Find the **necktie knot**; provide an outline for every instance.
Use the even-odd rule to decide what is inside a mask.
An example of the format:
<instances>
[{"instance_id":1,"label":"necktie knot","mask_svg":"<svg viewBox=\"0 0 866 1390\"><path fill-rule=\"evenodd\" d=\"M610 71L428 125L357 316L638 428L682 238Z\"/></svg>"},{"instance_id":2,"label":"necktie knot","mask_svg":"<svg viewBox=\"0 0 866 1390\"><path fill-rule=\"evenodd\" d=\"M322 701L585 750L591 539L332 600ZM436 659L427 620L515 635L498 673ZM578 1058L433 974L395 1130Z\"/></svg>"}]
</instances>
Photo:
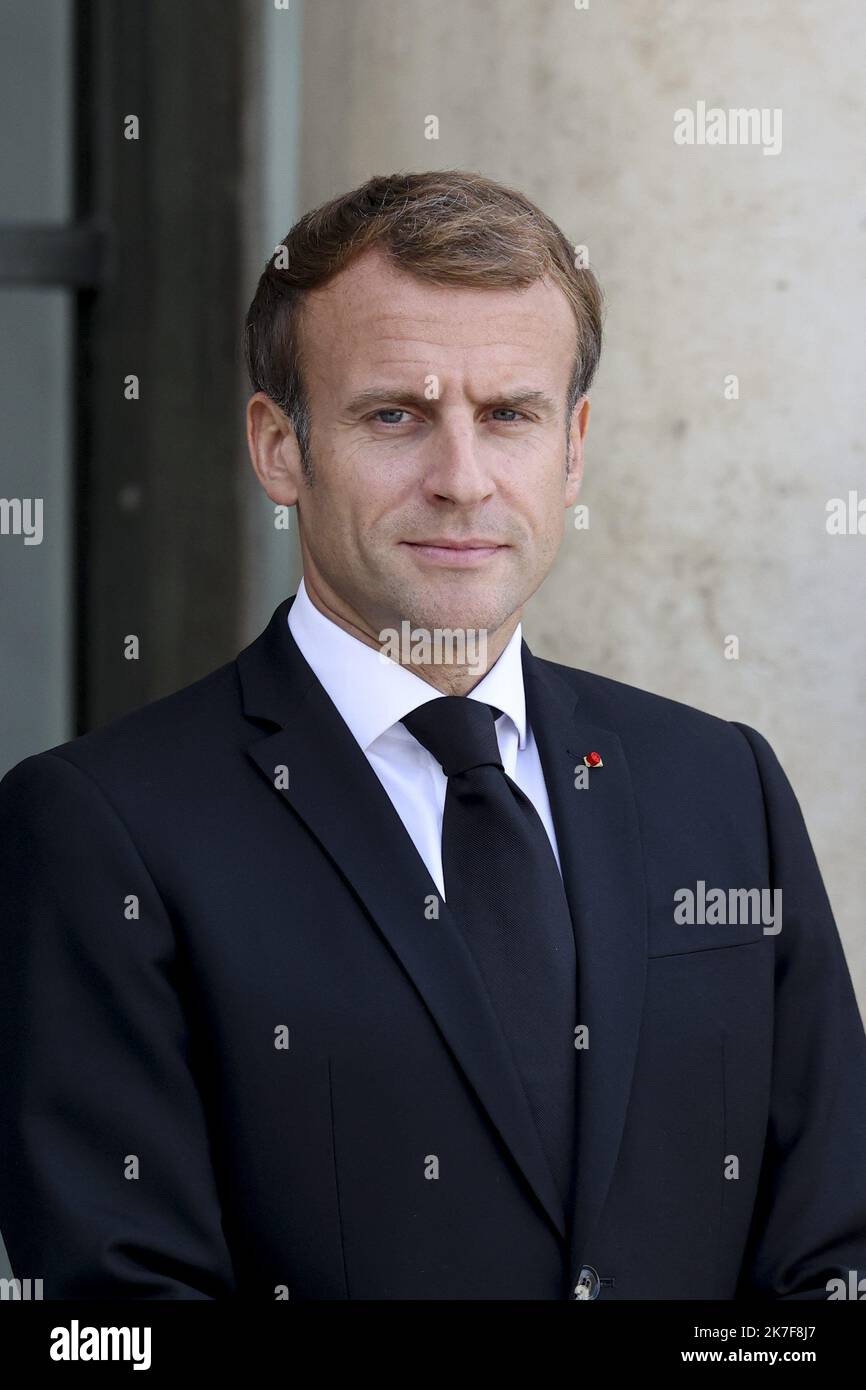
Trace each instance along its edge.
<instances>
[{"instance_id":1,"label":"necktie knot","mask_svg":"<svg viewBox=\"0 0 866 1390\"><path fill-rule=\"evenodd\" d=\"M401 722L440 764L445 775L449 777L486 764L502 767L494 721L502 711L481 701L464 696L441 696L428 701L409 713Z\"/></svg>"}]
</instances>

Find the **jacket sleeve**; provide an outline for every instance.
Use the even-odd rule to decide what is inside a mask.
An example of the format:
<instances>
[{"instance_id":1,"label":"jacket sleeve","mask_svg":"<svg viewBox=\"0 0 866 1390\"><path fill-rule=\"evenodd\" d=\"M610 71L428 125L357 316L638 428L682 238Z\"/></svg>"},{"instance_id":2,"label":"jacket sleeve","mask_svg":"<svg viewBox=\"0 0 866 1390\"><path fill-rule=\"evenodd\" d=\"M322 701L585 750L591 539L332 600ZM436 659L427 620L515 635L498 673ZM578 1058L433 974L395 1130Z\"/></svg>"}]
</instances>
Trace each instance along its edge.
<instances>
[{"instance_id":1,"label":"jacket sleeve","mask_svg":"<svg viewBox=\"0 0 866 1390\"><path fill-rule=\"evenodd\" d=\"M50 751L25 759L0 782L0 1222L15 1279L42 1279L44 1298L212 1299L234 1294L233 1270L223 1233L203 1107L191 1067L189 1028L178 991L182 964L167 911L129 834L92 777L63 756Z\"/></svg>"},{"instance_id":2,"label":"jacket sleeve","mask_svg":"<svg viewBox=\"0 0 866 1390\"><path fill-rule=\"evenodd\" d=\"M866 1036L837 928L796 796L769 743L753 729L738 723L754 754L764 794L772 888L781 888L782 929L775 939L775 1001L771 1099L764 1157L746 1257L742 1265L737 1297L800 1300L827 1300L830 1281L866 1278Z\"/></svg>"}]
</instances>

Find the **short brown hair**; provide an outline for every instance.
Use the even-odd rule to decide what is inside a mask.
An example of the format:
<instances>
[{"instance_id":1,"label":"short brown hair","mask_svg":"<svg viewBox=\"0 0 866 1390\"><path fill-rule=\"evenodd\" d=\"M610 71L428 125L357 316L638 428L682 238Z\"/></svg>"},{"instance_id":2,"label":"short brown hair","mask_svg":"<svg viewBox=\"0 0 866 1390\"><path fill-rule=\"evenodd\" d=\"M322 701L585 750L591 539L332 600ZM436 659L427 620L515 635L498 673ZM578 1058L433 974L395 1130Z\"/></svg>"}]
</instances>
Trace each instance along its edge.
<instances>
[{"instance_id":1,"label":"short brown hair","mask_svg":"<svg viewBox=\"0 0 866 1390\"><path fill-rule=\"evenodd\" d=\"M547 276L566 294L575 316L577 331L576 355L567 397L567 419L592 382L600 357L603 303L602 291L591 269L576 266L574 250L557 225L523 194L473 172L449 170L373 177L359 187L305 214L291 229L263 271L244 323L244 351L252 389L266 393L292 420L307 478L311 478L309 406L301 373L299 316L307 291L325 284L361 253L375 245L385 251L398 267L422 280L438 284L523 288ZM284 269L275 264L279 258L288 262Z\"/></svg>"}]
</instances>

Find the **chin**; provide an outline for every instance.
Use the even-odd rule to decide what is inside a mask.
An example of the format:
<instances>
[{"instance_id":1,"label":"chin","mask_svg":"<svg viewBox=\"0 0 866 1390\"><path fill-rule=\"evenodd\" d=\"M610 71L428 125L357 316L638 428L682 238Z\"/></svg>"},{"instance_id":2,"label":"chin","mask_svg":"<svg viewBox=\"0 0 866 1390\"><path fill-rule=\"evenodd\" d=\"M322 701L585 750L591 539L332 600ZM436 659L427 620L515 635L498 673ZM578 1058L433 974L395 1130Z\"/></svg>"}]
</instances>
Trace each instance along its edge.
<instances>
[{"instance_id":1,"label":"chin","mask_svg":"<svg viewBox=\"0 0 866 1390\"><path fill-rule=\"evenodd\" d=\"M463 628L496 632L523 602L513 575L505 582L501 571L495 575L477 570L468 570L423 574L403 572L394 576L393 591L400 622L408 619L414 628Z\"/></svg>"},{"instance_id":2,"label":"chin","mask_svg":"<svg viewBox=\"0 0 866 1390\"><path fill-rule=\"evenodd\" d=\"M412 621L414 626L432 629L469 629L491 633L499 629L513 610L505 604L501 593L493 594L488 591L477 592L468 586L460 594L452 590L436 594L426 593L412 609Z\"/></svg>"}]
</instances>

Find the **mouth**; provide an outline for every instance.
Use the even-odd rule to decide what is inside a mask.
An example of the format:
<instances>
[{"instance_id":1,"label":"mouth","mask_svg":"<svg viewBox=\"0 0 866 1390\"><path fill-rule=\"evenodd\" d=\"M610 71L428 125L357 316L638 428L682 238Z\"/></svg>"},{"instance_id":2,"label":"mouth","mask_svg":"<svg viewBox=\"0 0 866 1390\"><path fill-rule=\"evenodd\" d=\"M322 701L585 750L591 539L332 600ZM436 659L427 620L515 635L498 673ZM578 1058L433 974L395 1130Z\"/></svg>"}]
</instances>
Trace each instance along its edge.
<instances>
[{"instance_id":1,"label":"mouth","mask_svg":"<svg viewBox=\"0 0 866 1390\"><path fill-rule=\"evenodd\" d=\"M446 538L434 538L429 540L410 542L400 542L412 550L418 558L432 563L455 568L465 568L482 563L508 547L495 541L485 538L471 538L463 540L453 540Z\"/></svg>"}]
</instances>

